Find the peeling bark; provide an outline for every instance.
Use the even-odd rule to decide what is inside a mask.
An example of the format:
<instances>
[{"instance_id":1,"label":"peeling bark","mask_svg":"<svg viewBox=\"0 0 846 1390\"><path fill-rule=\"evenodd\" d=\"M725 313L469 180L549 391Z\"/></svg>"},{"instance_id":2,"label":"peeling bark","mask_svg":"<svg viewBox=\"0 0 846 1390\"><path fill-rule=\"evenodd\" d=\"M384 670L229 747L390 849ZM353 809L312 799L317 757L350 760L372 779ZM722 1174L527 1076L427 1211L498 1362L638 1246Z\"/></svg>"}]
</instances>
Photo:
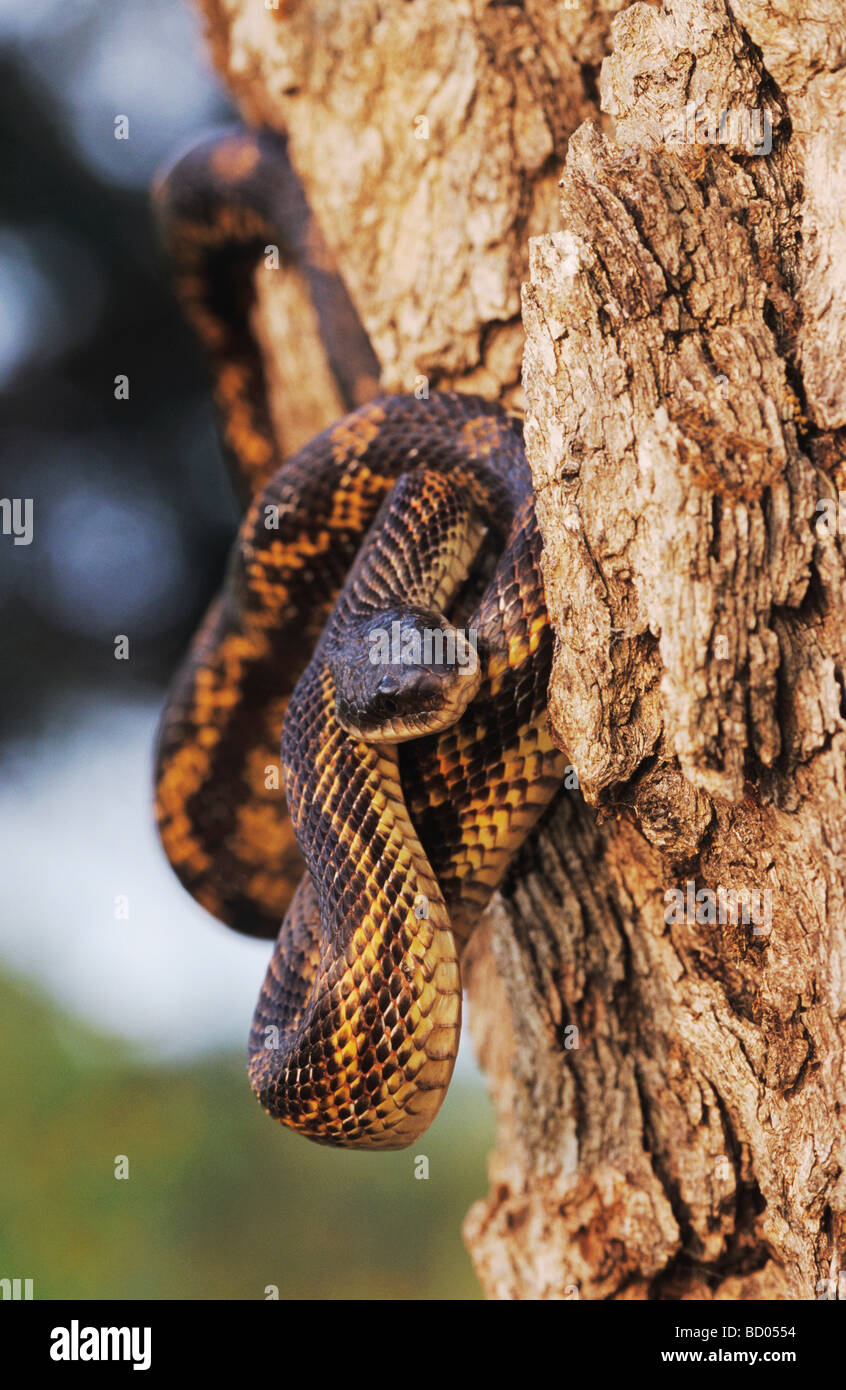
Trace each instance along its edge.
<instances>
[{"instance_id":1,"label":"peeling bark","mask_svg":"<svg viewBox=\"0 0 846 1390\"><path fill-rule=\"evenodd\" d=\"M846 958L844 581L846 378L840 351L846 310L846 215L843 211L846 29L837 3L700 0L588 10L561 3L293 0L265 10L253 0L202 0L214 54L247 116L288 131L292 159L379 356L385 388L410 390L418 376L527 407L526 441L536 489L549 607L558 642L549 702L553 728L575 771L474 938L465 961L473 1033L500 1119L489 1195L469 1212L464 1232L483 1285L491 1297L799 1299L844 1296L844 1064ZM263 304L263 331L280 398L299 384L284 306Z\"/></svg>"}]
</instances>

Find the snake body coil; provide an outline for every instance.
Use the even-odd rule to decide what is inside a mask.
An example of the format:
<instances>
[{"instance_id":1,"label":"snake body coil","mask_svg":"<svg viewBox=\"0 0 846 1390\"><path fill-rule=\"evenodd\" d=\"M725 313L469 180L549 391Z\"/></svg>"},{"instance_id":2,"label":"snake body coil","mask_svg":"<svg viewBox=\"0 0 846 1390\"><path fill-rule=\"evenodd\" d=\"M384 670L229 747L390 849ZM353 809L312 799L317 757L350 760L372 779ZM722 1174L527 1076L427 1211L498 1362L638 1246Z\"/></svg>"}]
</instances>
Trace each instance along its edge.
<instances>
[{"instance_id":1,"label":"snake body coil","mask_svg":"<svg viewBox=\"0 0 846 1390\"><path fill-rule=\"evenodd\" d=\"M158 200L183 302L208 351L235 478L249 501L223 588L197 635L167 701L158 748L157 809L163 845L183 883L212 913L240 930L270 936L284 917L254 1020L250 1043L250 1082L269 1114L322 1143L395 1149L413 1141L432 1120L445 1094L457 1052L461 1007L459 954L508 864L561 783L565 763L547 731L546 696L552 649L540 570L540 542L519 426L496 405L465 395L395 396L362 405L279 467L258 353L248 331L250 293L264 239L284 233L285 152L274 139L241 134L197 148L159 185ZM344 308L329 312L338 357L340 324L357 323L341 286L324 268L323 302L342 297ZM364 334L356 326L346 370L356 361L365 377L373 368ZM495 550L497 559L486 583L478 567ZM280 733L284 794L277 783Z\"/></svg>"}]
</instances>

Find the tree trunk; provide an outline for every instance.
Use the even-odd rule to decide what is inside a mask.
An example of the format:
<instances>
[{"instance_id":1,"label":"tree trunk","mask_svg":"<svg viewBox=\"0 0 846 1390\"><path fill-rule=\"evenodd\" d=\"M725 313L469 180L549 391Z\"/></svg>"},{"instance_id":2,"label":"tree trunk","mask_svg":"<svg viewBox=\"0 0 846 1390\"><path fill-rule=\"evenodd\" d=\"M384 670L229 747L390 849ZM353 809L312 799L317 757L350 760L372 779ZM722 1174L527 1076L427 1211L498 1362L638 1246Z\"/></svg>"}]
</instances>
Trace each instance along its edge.
<instances>
[{"instance_id":1,"label":"tree trunk","mask_svg":"<svg viewBox=\"0 0 846 1390\"><path fill-rule=\"evenodd\" d=\"M510 5L432 0L202 0L214 56L247 117L289 132L291 157L383 366L383 387L410 391L420 376L526 408L526 439L544 542L548 605L558 641L549 712L574 772L471 943L465 964L472 1030L500 1120L489 1195L469 1212L464 1232L485 1291L498 1298L844 1298L844 1025L846 958L844 579L846 376L842 360L846 272L846 33L838 0L691 0L598 9L540 0ZM284 301L262 278L260 323L280 395L300 392Z\"/></svg>"}]
</instances>

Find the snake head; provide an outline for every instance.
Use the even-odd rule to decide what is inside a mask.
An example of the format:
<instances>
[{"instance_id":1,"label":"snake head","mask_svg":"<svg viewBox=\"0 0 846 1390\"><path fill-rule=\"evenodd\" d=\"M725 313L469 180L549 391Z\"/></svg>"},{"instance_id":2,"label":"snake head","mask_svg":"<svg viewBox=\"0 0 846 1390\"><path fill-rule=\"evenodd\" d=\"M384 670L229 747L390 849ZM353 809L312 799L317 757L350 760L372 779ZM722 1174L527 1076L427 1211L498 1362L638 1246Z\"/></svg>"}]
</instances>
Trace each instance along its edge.
<instances>
[{"instance_id":1,"label":"snake head","mask_svg":"<svg viewBox=\"0 0 846 1390\"><path fill-rule=\"evenodd\" d=\"M482 678L475 630L454 628L444 616L432 610L411 607L378 614L346 627L344 638L327 656L336 687L335 715L344 730L363 741L397 743L442 731L458 721L477 692Z\"/></svg>"}]
</instances>

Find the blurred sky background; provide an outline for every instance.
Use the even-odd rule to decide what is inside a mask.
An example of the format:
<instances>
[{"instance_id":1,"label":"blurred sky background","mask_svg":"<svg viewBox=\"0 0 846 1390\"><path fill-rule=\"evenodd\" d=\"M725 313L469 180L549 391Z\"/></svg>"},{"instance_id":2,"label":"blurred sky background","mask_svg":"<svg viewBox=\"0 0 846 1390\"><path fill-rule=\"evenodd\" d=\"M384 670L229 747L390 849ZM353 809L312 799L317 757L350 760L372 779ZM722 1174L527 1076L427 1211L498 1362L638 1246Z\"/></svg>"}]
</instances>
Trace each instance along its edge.
<instances>
[{"instance_id":1,"label":"blurred sky background","mask_svg":"<svg viewBox=\"0 0 846 1390\"><path fill-rule=\"evenodd\" d=\"M40 1089L53 1090L66 1126L79 1122L79 1106L66 1113L71 1092L101 1106L125 1084L161 1102L136 1140L141 1149L165 1123L178 1150L180 1129L168 1077L187 1091L184 1105L210 1139L200 1151L186 1130L182 1152L192 1176L179 1191L157 1189L163 1261L171 1228L194 1221L213 1245L199 1170L208 1172L218 1107L231 1108L221 1132L247 1133L244 1167L260 1162L282 1208L295 1198L302 1217L304 1173L350 1174L350 1203L375 1182L384 1188L379 1221L395 1220L428 1184L409 1181L410 1156L332 1155L280 1131L258 1112L242 1072L246 1037L270 948L220 927L183 892L165 861L153 830L151 748L165 686L218 581L238 519L217 446L207 384L193 341L176 312L147 209L153 172L182 142L234 115L208 65L194 12L180 0L3 0L0 10L0 118L4 151L0 219L0 496L34 501L34 539L28 546L0 534L0 621L3 681L0 685L0 959L4 1069L17 1059L25 1074L7 1083L2 1120L5 1213L0 1242L0 1277L39 1275L42 1296L245 1296L239 1274L204 1281L184 1271L175 1292L155 1294L145 1284L101 1251L76 1275L79 1230L55 1269L45 1248L40 1272L27 1268L43 1203L56 1204L60 1221L76 1198L46 1177L37 1202L24 1177L35 1170L27 1118ZM466 1041L455 1090L439 1120L444 1155L440 1202L450 1269L440 1275L424 1238L421 1256L434 1281L425 1296L474 1296L475 1284L457 1235L470 1173L480 1196L491 1121ZM324 1262L294 1273L282 1296L344 1297L333 1281L338 1251L329 1241ZM410 1296L422 1274L392 1289L378 1248L359 1296ZM255 1202L255 1228L273 1243L263 1206L233 1176L226 1190L230 1204ZM114 660L114 638L129 635L130 661ZM115 375L129 376L129 401L114 400ZM114 139L114 119L129 116L130 139ZM118 894L129 898L129 920L114 917ZM446 1194L443 1174L452 1162L456 1179ZM109 1171L104 1196L108 1210L115 1180ZM81 1073L70 1036L88 1060ZM361 1244L352 1226L338 1238ZM241 1269L231 1249L228 1268Z\"/></svg>"}]
</instances>

